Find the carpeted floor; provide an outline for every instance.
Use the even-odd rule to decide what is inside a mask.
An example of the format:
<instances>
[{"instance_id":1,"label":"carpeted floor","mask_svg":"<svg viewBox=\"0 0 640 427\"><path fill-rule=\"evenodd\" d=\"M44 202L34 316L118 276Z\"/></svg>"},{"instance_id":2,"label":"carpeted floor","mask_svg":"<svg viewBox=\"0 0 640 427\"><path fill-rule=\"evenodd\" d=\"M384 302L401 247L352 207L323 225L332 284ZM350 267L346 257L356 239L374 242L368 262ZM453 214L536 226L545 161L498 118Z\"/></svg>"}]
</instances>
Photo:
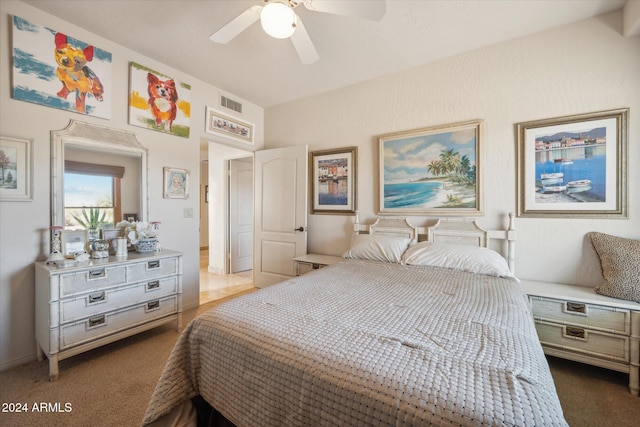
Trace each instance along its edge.
<instances>
[{"instance_id":1,"label":"carpeted floor","mask_svg":"<svg viewBox=\"0 0 640 427\"><path fill-rule=\"evenodd\" d=\"M123 427L140 425L148 402L172 348L179 335L175 330L175 325L166 325L60 362L60 376L57 382L48 382L48 362L34 362L0 373L0 400L3 406L0 415L0 426L62 426ZM636 426L640 417L640 398L632 396L628 390L628 375L554 358L548 358L567 421L573 427ZM195 316L216 304L212 303L184 313L185 325ZM17 404L21 408L27 407L25 412L4 412L10 404Z\"/></svg>"}]
</instances>

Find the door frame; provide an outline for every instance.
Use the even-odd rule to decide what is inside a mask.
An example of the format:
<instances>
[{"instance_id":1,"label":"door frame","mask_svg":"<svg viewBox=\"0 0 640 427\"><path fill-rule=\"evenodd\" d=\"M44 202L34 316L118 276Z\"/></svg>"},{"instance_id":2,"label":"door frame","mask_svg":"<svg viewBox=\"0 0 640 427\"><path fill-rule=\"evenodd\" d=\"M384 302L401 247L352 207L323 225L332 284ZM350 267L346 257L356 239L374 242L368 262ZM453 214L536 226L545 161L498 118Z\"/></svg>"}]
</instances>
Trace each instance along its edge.
<instances>
[{"instance_id":1,"label":"door frame","mask_svg":"<svg viewBox=\"0 0 640 427\"><path fill-rule=\"evenodd\" d=\"M228 161L234 159L253 156L253 150L243 150L212 141L207 141L208 147L208 177L209 193L208 216L209 227L208 242L209 249L208 272L225 275L229 273L229 267L228 250L229 246L228 223L228 208L229 204L228 187L229 178L228 173Z\"/></svg>"}]
</instances>

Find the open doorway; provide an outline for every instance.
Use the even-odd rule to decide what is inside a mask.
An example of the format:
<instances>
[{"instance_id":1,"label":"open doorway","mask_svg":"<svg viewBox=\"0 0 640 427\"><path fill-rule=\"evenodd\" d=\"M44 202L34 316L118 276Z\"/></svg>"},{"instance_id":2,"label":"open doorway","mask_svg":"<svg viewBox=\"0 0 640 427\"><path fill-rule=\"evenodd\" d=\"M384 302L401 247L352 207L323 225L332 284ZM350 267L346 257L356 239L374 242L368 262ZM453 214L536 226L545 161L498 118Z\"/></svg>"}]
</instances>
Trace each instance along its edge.
<instances>
[{"instance_id":1,"label":"open doorway","mask_svg":"<svg viewBox=\"0 0 640 427\"><path fill-rule=\"evenodd\" d=\"M202 304L253 288L252 267L253 217L253 153L212 142L204 142L201 157L201 216L200 239L200 304ZM246 259L232 268L231 261L240 255ZM241 172L233 179L230 173L238 164ZM249 263L246 262L248 240L249 250L248 255ZM247 202L252 204L247 208ZM236 230L231 234L232 229Z\"/></svg>"}]
</instances>

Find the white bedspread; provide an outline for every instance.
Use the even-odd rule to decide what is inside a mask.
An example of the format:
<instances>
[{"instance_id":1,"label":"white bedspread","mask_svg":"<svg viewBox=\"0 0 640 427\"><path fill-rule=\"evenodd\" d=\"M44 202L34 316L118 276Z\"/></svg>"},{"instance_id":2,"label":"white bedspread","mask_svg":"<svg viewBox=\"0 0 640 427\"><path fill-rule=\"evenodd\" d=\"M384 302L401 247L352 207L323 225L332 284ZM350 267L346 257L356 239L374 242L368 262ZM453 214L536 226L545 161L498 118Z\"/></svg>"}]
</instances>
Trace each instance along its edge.
<instances>
[{"instance_id":1,"label":"white bedspread","mask_svg":"<svg viewBox=\"0 0 640 427\"><path fill-rule=\"evenodd\" d=\"M510 426L566 426L555 387L523 294L513 280L429 267L418 267L379 262L349 260L223 303L192 321L177 342L149 404L143 424L152 421L183 401L199 394L237 426L415 426L419 425Z\"/></svg>"}]
</instances>

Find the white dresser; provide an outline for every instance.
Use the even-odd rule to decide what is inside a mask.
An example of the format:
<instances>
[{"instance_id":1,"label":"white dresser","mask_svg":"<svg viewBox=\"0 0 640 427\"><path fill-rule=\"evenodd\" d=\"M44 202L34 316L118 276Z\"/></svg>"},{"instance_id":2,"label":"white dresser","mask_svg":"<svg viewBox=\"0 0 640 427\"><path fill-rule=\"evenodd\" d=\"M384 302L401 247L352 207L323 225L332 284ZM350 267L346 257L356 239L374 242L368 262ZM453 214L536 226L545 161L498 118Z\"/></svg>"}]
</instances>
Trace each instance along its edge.
<instances>
[{"instance_id":1,"label":"white dresser","mask_svg":"<svg viewBox=\"0 0 640 427\"><path fill-rule=\"evenodd\" d=\"M49 360L49 371L50 381L58 378L58 361L97 347L175 320L178 329L182 328L182 253L164 250L147 254L129 253L127 259L121 260L113 256L103 259L95 259L72 267L62 268L42 262L36 262L36 335L38 360L43 360L43 353Z\"/></svg>"},{"instance_id":2,"label":"white dresser","mask_svg":"<svg viewBox=\"0 0 640 427\"><path fill-rule=\"evenodd\" d=\"M618 371L628 373L630 392L636 396L640 395L640 303L612 298L597 294L593 288L524 280L521 283L523 291L528 295L539 339L546 354Z\"/></svg>"}]
</instances>

